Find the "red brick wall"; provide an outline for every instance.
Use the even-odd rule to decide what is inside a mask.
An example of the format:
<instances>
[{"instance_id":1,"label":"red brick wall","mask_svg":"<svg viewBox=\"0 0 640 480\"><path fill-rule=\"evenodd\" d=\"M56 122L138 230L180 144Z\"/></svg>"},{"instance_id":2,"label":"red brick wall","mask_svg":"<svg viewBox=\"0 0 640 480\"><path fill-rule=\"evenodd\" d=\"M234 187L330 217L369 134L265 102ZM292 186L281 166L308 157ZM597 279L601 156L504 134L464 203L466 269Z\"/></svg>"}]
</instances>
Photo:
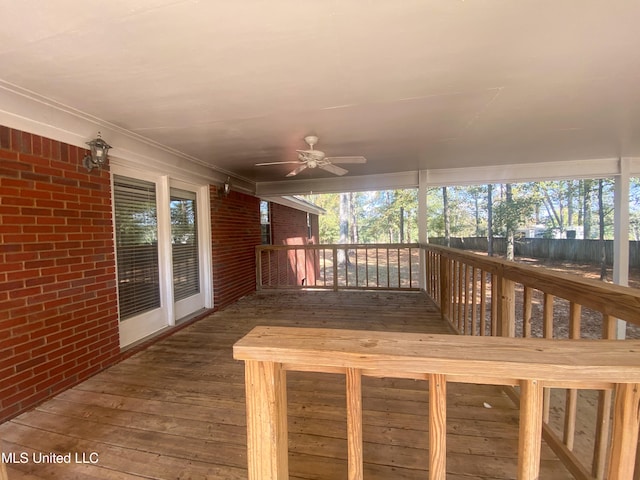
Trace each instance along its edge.
<instances>
[{"instance_id":1,"label":"red brick wall","mask_svg":"<svg viewBox=\"0 0 640 480\"><path fill-rule=\"evenodd\" d=\"M211 202L212 255L213 265L213 283L215 308L221 308L230 304L243 296L255 291L256 281L255 247L261 243L260 215L259 210L260 200L256 197L232 191L228 196L219 196L217 186L210 186Z\"/></svg>"},{"instance_id":2,"label":"red brick wall","mask_svg":"<svg viewBox=\"0 0 640 480\"><path fill-rule=\"evenodd\" d=\"M302 250L274 252L270 257L271 268L263 270L263 283L276 284L281 286L290 285L314 285L318 274L319 263L316 257ZM310 215L312 235L310 239L309 232L307 224L307 213L302 211L271 202L271 217L272 239L273 245L302 245L317 244L319 236L318 215Z\"/></svg>"},{"instance_id":3,"label":"red brick wall","mask_svg":"<svg viewBox=\"0 0 640 480\"><path fill-rule=\"evenodd\" d=\"M319 235L317 215L310 215L316 221L312 223L312 231L315 222L315 228L312 234L312 238L308 239L307 217L307 213L299 210L273 203L271 203L271 212L272 240L274 245L298 245L317 244Z\"/></svg>"},{"instance_id":4,"label":"red brick wall","mask_svg":"<svg viewBox=\"0 0 640 480\"><path fill-rule=\"evenodd\" d=\"M86 150L30 134L0 126L0 422L19 413L85 379L114 362L120 353L119 347L115 271L113 248L109 172L97 170L88 173L81 163Z\"/></svg>"}]
</instances>

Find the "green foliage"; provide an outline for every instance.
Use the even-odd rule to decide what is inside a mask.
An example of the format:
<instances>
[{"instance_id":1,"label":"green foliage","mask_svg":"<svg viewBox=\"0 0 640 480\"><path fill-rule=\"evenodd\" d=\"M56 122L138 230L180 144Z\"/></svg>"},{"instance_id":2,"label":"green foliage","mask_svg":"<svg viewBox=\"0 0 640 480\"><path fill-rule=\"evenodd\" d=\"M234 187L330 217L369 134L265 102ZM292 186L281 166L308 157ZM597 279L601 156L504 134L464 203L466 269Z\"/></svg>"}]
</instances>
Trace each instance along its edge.
<instances>
[{"instance_id":1,"label":"green foliage","mask_svg":"<svg viewBox=\"0 0 640 480\"><path fill-rule=\"evenodd\" d=\"M514 230L526 226L542 226L549 237L560 235L568 229L584 225L590 232L590 238L598 238L598 223L597 180L563 180L512 184L512 202L506 202L505 185L495 185L493 190L494 208L494 234L498 236L505 235L507 228ZM417 189L404 189L393 191L359 192L351 195L351 208L353 212L349 220L355 219L357 226L357 241L361 243L383 243L400 241L401 213L404 219L403 242L413 242L418 240L417 207ZM487 185L472 185L447 187L450 218L450 233L452 237L483 236L487 235ZM339 239L339 194L309 195L308 200L324 208L328 213L320 217L320 242L325 243L337 243ZM430 237L444 237L442 187L427 188L427 230ZM632 238L640 238L640 179L633 179L631 183L631 228ZM613 238L613 182L608 178L604 183L605 217L605 238Z\"/></svg>"},{"instance_id":2,"label":"green foliage","mask_svg":"<svg viewBox=\"0 0 640 480\"><path fill-rule=\"evenodd\" d=\"M494 203L494 233L499 236L500 235L506 236L508 232L515 232L519 227L524 226L531 222L533 219L532 215L534 211L535 203L534 198L514 189L513 195L510 200L505 196Z\"/></svg>"}]
</instances>

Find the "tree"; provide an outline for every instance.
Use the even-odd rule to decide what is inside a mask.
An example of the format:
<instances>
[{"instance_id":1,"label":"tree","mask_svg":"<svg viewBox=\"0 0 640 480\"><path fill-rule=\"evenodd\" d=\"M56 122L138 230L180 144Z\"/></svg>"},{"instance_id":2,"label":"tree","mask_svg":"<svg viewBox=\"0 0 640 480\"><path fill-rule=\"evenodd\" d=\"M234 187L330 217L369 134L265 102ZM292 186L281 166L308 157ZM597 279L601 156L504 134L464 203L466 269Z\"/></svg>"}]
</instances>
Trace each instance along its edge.
<instances>
[{"instance_id":1,"label":"tree","mask_svg":"<svg viewBox=\"0 0 640 480\"><path fill-rule=\"evenodd\" d=\"M444 231L445 245L449 248L451 244L450 239L450 224L449 205L447 193L447 186L443 187L442 186L443 209Z\"/></svg>"},{"instance_id":2,"label":"tree","mask_svg":"<svg viewBox=\"0 0 640 480\"><path fill-rule=\"evenodd\" d=\"M598 207L599 229L600 260L600 280L605 281L607 276L606 258L605 239L604 237L605 233L605 225L604 220L605 216L604 209L604 190L603 179L598 179Z\"/></svg>"},{"instance_id":3,"label":"tree","mask_svg":"<svg viewBox=\"0 0 640 480\"><path fill-rule=\"evenodd\" d=\"M534 202L531 196L521 194L518 191L514 192L514 188L512 184L506 184L504 199L499 202L494 208L494 214L495 226L500 228L507 239L507 260L514 260L514 239L517 228L526 224L532 215L534 210Z\"/></svg>"},{"instance_id":4,"label":"tree","mask_svg":"<svg viewBox=\"0 0 640 480\"><path fill-rule=\"evenodd\" d=\"M339 229L340 233L339 242L341 244L348 244L349 228L349 193L340 193L339 214ZM342 265L350 263L345 249L338 249L338 264Z\"/></svg>"},{"instance_id":5,"label":"tree","mask_svg":"<svg viewBox=\"0 0 640 480\"><path fill-rule=\"evenodd\" d=\"M488 255L493 257L493 197L493 185L489 184L487 187L487 205L488 211L487 228L488 250Z\"/></svg>"}]
</instances>

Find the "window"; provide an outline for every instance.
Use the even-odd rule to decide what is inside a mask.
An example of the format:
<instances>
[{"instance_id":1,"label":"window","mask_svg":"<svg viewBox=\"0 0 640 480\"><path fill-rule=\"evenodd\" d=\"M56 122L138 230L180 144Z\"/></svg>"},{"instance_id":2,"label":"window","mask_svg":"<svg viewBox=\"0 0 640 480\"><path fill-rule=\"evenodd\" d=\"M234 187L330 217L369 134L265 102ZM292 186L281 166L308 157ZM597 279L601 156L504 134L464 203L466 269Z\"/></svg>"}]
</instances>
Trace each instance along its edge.
<instances>
[{"instance_id":1,"label":"window","mask_svg":"<svg viewBox=\"0 0 640 480\"><path fill-rule=\"evenodd\" d=\"M160 307L158 243L158 228L155 183L114 175L114 199L118 285L119 312L121 321L141 313Z\"/></svg>"},{"instance_id":2,"label":"window","mask_svg":"<svg viewBox=\"0 0 640 480\"><path fill-rule=\"evenodd\" d=\"M199 268L199 253L197 224L196 193L172 188L170 200L171 234L174 287L174 302L200 293Z\"/></svg>"},{"instance_id":3,"label":"window","mask_svg":"<svg viewBox=\"0 0 640 480\"><path fill-rule=\"evenodd\" d=\"M262 237L262 244L268 245L272 243L271 240L270 215L270 206L269 202L265 201L261 201L260 204L261 233Z\"/></svg>"}]
</instances>

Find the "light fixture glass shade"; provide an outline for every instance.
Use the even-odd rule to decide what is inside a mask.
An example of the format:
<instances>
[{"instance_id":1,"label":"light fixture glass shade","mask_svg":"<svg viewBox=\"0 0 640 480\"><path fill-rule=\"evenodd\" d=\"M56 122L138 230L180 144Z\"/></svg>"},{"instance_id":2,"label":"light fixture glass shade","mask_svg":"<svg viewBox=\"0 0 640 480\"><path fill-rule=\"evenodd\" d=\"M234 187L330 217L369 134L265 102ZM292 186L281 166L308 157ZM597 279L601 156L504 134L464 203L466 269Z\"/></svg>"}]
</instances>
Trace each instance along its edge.
<instances>
[{"instance_id":1,"label":"light fixture glass shade","mask_svg":"<svg viewBox=\"0 0 640 480\"><path fill-rule=\"evenodd\" d=\"M90 171L96 167L102 167L106 162L108 158L108 150L112 147L104 141L99 134L97 138L86 143L90 148L90 154L83 159L84 166Z\"/></svg>"}]
</instances>

